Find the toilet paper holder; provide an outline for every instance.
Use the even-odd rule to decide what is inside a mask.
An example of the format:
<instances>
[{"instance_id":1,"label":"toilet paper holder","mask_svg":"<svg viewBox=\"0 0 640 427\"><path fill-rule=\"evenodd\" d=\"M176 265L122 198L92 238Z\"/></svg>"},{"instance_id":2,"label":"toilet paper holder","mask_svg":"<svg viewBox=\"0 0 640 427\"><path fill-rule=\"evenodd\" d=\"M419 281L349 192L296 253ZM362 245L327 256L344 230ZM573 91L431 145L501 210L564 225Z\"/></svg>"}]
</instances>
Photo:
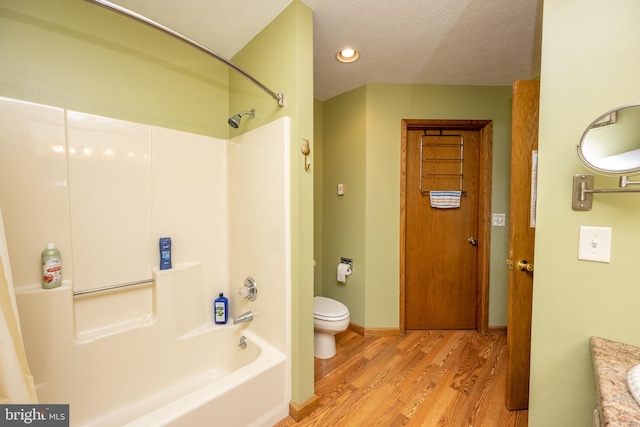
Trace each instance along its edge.
<instances>
[{"instance_id":1,"label":"toilet paper holder","mask_svg":"<svg viewBox=\"0 0 640 427\"><path fill-rule=\"evenodd\" d=\"M340 283L346 284L346 280L348 276L350 276L353 272L352 268L353 264L353 260L351 259L342 257L340 263L337 268L337 281Z\"/></svg>"}]
</instances>

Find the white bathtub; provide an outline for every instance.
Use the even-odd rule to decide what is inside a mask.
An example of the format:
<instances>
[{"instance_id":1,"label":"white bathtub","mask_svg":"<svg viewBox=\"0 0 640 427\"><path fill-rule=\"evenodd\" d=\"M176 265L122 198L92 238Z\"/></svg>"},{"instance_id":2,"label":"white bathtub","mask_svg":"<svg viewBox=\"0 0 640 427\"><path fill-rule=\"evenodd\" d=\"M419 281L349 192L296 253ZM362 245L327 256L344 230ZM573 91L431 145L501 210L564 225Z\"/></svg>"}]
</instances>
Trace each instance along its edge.
<instances>
[{"instance_id":1,"label":"white bathtub","mask_svg":"<svg viewBox=\"0 0 640 427\"><path fill-rule=\"evenodd\" d=\"M271 426L288 415L288 403L283 399L285 391L282 379L285 375L286 356L249 331L231 327L215 329L211 327L201 333L206 338L216 339L216 365L207 370L179 380L123 407L84 425L89 427L105 426L150 427L161 426L192 427L218 425L223 426ZM248 346L243 350L238 346L241 336L246 336ZM223 346L225 351L220 351L218 346Z\"/></svg>"}]
</instances>

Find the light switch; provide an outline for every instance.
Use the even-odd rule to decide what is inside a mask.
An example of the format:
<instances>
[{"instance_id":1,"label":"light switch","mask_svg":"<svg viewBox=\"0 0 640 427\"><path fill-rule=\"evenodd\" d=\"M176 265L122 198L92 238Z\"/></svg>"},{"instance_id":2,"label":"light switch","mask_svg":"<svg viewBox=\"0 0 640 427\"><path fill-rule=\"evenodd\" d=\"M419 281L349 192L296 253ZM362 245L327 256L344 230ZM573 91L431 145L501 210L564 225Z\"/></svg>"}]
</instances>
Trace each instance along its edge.
<instances>
[{"instance_id":1,"label":"light switch","mask_svg":"<svg viewBox=\"0 0 640 427\"><path fill-rule=\"evenodd\" d=\"M340 196L344 195L344 184L338 184L337 187L337 194Z\"/></svg>"},{"instance_id":2,"label":"light switch","mask_svg":"<svg viewBox=\"0 0 640 427\"><path fill-rule=\"evenodd\" d=\"M581 226L580 229L578 255L579 260L591 261L609 263L611 254L611 241L612 229L609 227L597 227Z\"/></svg>"}]
</instances>

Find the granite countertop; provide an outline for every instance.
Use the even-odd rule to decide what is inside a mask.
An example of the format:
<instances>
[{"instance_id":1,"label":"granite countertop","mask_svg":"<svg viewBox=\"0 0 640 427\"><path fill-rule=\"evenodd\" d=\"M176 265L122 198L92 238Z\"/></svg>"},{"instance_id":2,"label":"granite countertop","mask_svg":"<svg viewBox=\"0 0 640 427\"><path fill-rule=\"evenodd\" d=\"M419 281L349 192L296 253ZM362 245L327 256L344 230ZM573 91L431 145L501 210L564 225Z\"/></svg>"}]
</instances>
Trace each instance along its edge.
<instances>
[{"instance_id":1,"label":"granite countertop","mask_svg":"<svg viewBox=\"0 0 640 427\"><path fill-rule=\"evenodd\" d=\"M636 365L640 364L640 348L631 345L596 337L591 337L591 350L600 402L602 417L606 426L623 426L640 425L640 407L628 390L627 381L627 373L629 369Z\"/></svg>"}]
</instances>

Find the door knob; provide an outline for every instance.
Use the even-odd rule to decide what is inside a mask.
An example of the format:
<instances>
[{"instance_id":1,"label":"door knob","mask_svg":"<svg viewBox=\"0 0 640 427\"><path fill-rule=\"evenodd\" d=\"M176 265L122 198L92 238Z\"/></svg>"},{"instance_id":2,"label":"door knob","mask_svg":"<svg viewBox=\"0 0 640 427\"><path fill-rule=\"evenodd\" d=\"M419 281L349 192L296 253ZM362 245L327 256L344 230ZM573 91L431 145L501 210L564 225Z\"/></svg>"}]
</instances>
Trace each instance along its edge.
<instances>
[{"instance_id":1,"label":"door knob","mask_svg":"<svg viewBox=\"0 0 640 427\"><path fill-rule=\"evenodd\" d=\"M470 237L469 236L468 241L472 246L476 246L478 245L478 241L474 237Z\"/></svg>"},{"instance_id":2,"label":"door knob","mask_svg":"<svg viewBox=\"0 0 640 427\"><path fill-rule=\"evenodd\" d=\"M517 266L518 270L523 271L527 271L532 272L534 271L534 267L533 264L528 263L526 260L521 260L520 262L519 260L516 266Z\"/></svg>"}]
</instances>

